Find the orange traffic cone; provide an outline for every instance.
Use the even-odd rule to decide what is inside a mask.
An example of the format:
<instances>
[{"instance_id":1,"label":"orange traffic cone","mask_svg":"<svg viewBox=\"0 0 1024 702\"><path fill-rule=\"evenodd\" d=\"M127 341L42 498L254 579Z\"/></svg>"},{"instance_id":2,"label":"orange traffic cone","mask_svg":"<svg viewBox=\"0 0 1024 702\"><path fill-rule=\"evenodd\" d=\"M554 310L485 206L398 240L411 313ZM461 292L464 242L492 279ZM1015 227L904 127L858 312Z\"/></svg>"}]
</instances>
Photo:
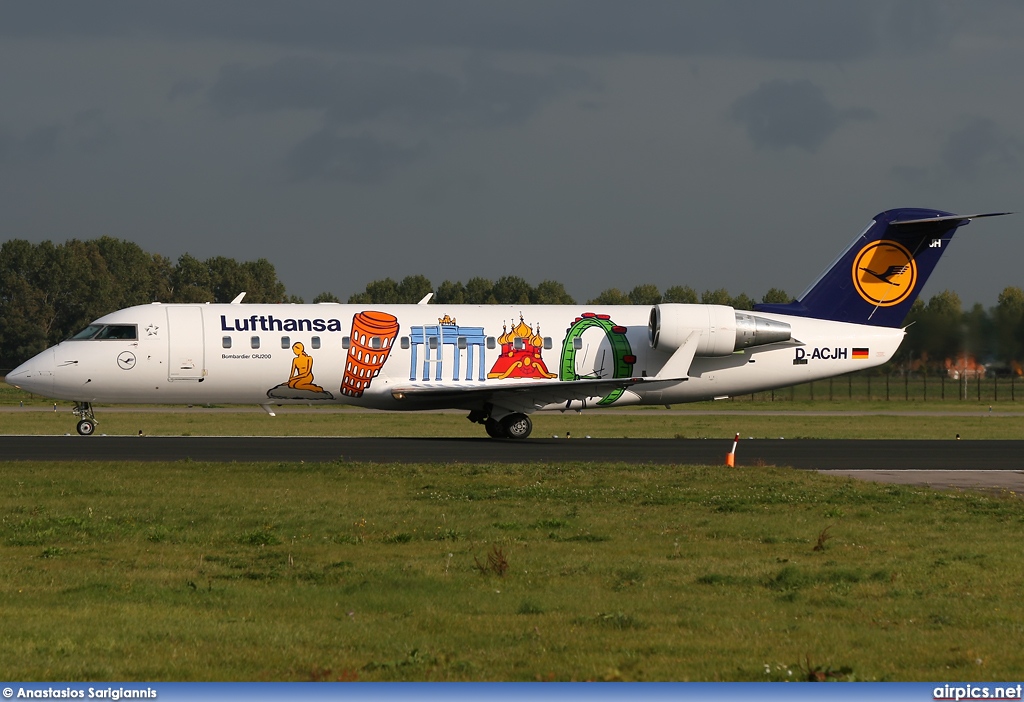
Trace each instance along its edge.
<instances>
[{"instance_id":1,"label":"orange traffic cone","mask_svg":"<svg viewBox=\"0 0 1024 702\"><path fill-rule=\"evenodd\" d=\"M726 455L725 464L729 467L735 467L735 455L739 439L739 433L736 433L731 451Z\"/></svg>"}]
</instances>

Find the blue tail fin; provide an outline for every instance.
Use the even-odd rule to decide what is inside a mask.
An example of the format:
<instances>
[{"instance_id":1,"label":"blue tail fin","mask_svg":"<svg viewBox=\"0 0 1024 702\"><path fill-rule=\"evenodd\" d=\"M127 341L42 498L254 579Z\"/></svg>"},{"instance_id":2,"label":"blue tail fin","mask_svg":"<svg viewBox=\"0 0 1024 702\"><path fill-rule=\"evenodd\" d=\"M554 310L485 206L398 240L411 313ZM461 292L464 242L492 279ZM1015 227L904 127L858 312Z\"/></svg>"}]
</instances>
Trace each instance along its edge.
<instances>
[{"instance_id":1,"label":"blue tail fin","mask_svg":"<svg viewBox=\"0 0 1024 702\"><path fill-rule=\"evenodd\" d=\"M886 211L876 216L868 227L798 299L788 304L757 304L755 310L862 324L890 327L900 326L957 229L975 218L1000 215L1005 213L978 214L962 216L936 210L903 208Z\"/></svg>"}]
</instances>

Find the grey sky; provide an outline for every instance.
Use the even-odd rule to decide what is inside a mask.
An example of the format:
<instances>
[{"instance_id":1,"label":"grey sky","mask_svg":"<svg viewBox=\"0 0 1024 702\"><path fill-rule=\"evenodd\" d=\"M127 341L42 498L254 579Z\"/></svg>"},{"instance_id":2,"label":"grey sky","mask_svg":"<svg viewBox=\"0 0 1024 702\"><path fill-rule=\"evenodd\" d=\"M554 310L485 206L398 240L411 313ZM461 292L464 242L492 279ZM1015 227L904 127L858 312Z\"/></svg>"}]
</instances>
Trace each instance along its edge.
<instances>
[{"instance_id":1,"label":"grey sky","mask_svg":"<svg viewBox=\"0 0 1024 702\"><path fill-rule=\"evenodd\" d=\"M773 286L798 294L878 211L903 205L961 212L1024 210L1024 134L1020 74L1024 64L1024 7L1018 2L867 1L605 2L302 1L190 2L23 3L5 8L0 19L0 202L2 237L39 241L114 235L175 259L182 254L271 259L290 292L308 298L326 289L344 298L376 278L423 274L435 282L517 274L532 282L557 279L581 302L608 287L691 285L699 291L721 287L758 297ZM926 296L947 288L989 307L1005 285L1021 285L1024 215L975 223L963 231L925 290Z\"/></svg>"}]
</instances>

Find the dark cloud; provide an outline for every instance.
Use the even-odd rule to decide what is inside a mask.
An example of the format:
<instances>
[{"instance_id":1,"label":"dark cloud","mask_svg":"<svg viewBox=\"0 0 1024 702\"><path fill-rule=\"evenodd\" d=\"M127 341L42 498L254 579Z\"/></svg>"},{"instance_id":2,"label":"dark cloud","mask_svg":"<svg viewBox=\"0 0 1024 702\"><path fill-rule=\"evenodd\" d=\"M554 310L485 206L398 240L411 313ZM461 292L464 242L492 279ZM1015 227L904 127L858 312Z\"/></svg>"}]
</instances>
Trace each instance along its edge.
<instances>
[{"instance_id":1,"label":"dark cloud","mask_svg":"<svg viewBox=\"0 0 1024 702\"><path fill-rule=\"evenodd\" d=\"M201 92L204 85L201 81L194 79L181 79L173 84L167 94L167 101L173 102L178 99L183 99L191 97Z\"/></svg>"},{"instance_id":2,"label":"dark cloud","mask_svg":"<svg viewBox=\"0 0 1024 702\"><path fill-rule=\"evenodd\" d=\"M72 118L72 125L71 134L77 147L85 153L95 155L108 149L118 141L117 134L114 128L107 120L103 110L95 108L78 112Z\"/></svg>"},{"instance_id":3,"label":"dark cloud","mask_svg":"<svg viewBox=\"0 0 1024 702\"><path fill-rule=\"evenodd\" d=\"M64 128L58 124L40 125L24 136L17 136L0 130L0 165L21 165L30 164L42 161L50 157L56 150Z\"/></svg>"},{"instance_id":4,"label":"dark cloud","mask_svg":"<svg viewBox=\"0 0 1024 702\"><path fill-rule=\"evenodd\" d=\"M325 126L293 146L284 161L289 180L298 181L314 178L360 182L377 181L421 156L425 147L410 148L393 139L372 134L372 130L392 132L397 125L407 141L428 138L466 128L491 128L523 123L551 101L571 91L596 85L584 72L556 67L544 73L519 72L496 68L475 54L457 74L361 61L330 63L311 57L288 57L265 65L226 65L208 92L209 103L225 117L238 118L245 115L291 111L307 111L321 114ZM361 130L357 137L344 130Z\"/></svg>"},{"instance_id":5,"label":"dark cloud","mask_svg":"<svg viewBox=\"0 0 1024 702\"><path fill-rule=\"evenodd\" d=\"M327 0L294 0L288 4L263 0L179 0L173 3L141 3L124 0L99 0L56 6L43 3L20 3L6 10L0 36L145 35L190 40L199 39L228 40L298 47L378 52L401 48L457 48L475 51L522 51L564 55L660 54L686 56L739 55L761 58L843 61L864 57L884 46L904 50L926 47L947 36L940 27L941 13L918 0L823 3L818 0L741 0L725 3L709 0L654 0L638 5L612 0L522 0L512 3L483 3L472 0L380 0L370 3L340 3Z\"/></svg>"},{"instance_id":6,"label":"dark cloud","mask_svg":"<svg viewBox=\"0 0 1024 702\"><path fill-rule=\"evenodd\" d=\"M1024 150L1021 141L1002 131L990 118L973 117L949 136L940 153L942 165L951 171L967 177L973 177L994 169L1004 170L1008 168L1016 169L1019 158Z\"/></svg>"},{"instance_id":7,"label":"dark cloud","mask_svg":"<svg viewBox=\"0 0 1024 702\"><path fill-rule=\"evenodd\" d=\"M872 112L865 110L838 110L829 102L820 88L807 80L795 81L776 80L763 84L753 91L735 101L730 112L731 116L745 127L751 141L759 148L777 148L798 147L813 153L846 120L871 118Z\"/></svg>"},{"instance_id":8,"label":"dark cloud","mask_svg":"<svg viewBox=\"0 0 1024 702\"><path fill-rule=\"evenodd\" d=\"M737 53L763 58L820 61L841 61L861 58L876 50L878 43L876 17L869 3L825 3L813 0L787 0L783 2L753 2L736 5L724 4L736 8L736 15L733 19L735 49ZM719 51L731 43L726 41Z\"/></svg>"},{"instance_id":9,"label":"dark cloud","mask_svg":"<svg viewBox=\"0 0 1024 702\"><path fill-rule=\"evenodd\" d=\"M26 136L22 143L25 153L30 160L37 160L51 156L56 147L62 128L58 125L44 125L36 128Z\"/></svg>"},{"instance_id":10,"label":"dark cloud","mask_svg":"<svg viewBox=\"0 0 1024 702\"><path fill-rule=\"evenodd\" d=\"M89 155L94 155L107 149L117 141L116 131L105 118L102 110L96 108L77 112L67 121L39 125L21 137L0 129L0 165L29 165L42 162L71 149L76 149Z\"/></svg>"},{"instance_id":11,"label":"dark cloud","mask_svg":"<svg viewBox=\"0 0 1024 702\"><path fill-rule=\"evenodd\" d=\"M595 85L586 73L566 68L555 68L545 73L515 72L496 68L479 59L466 61L460 74L454 75L434 71L359 61L331 63L308 57L287 57L269 64L250 66L235 64L225 66L209 92L210 104L225 116L289 110L307 110L323 112L329 123L355 125L381 120L420 126L491 126L525 121L547 102L567 92Z\"/></svg>"},{"instance_id":12,"label":"dark cloud","mask_svg":"<svg viewBox=\"0 0 1024 702\"><path fill-rule=\"evenodd\" d=\"M313 180L343 181L364 184L380 181L390 176L395 169L406 165L421 157L424 149L406 147L378 139L366 133L356 136L340 136L329 126L303 139L291 149L284 162L288 178L294 182Z\"/></svg>"}]
</instances>

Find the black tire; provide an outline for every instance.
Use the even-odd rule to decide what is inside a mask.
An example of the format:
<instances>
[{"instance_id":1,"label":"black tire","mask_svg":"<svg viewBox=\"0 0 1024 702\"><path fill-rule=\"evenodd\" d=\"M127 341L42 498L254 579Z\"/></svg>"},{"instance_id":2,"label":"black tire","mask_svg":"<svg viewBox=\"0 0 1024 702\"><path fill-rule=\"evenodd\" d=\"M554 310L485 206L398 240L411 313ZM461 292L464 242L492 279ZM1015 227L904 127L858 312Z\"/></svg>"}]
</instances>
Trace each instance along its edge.
<instances>
[{"instance_id":1,"label":"black tire","mask_svg":"<svg viewBox=\"0 0 1024 702\"><path fill-rule=\"evenodd\" d=\"M92 435L95 430L95 424L92 420L86 419L81 419L77 425L77 430L80 435L85 436Z\"/></svg>"},{"instance_id":2,"label":"black tire","mask_svg":"<svg viewBox=\"0 0 1024 702\"><path fill-rule=\"evenodd\" d=\"M484 422L485 429L489 437L494 438L507 438L503 425L499 421L489 418Z\"/></svg>"},{"instance_id":3,"label":"black tire","mask_svg":"<svg viewBox=\"0 0 1024 702\"><path fill-rule=\"evenodd\" d=\"M502 419L501 423L507 437L511 439L519 440L528 438L532 431L532 422L528 415L518 413L509 415Z\"/></svg>"}]
</instances>

